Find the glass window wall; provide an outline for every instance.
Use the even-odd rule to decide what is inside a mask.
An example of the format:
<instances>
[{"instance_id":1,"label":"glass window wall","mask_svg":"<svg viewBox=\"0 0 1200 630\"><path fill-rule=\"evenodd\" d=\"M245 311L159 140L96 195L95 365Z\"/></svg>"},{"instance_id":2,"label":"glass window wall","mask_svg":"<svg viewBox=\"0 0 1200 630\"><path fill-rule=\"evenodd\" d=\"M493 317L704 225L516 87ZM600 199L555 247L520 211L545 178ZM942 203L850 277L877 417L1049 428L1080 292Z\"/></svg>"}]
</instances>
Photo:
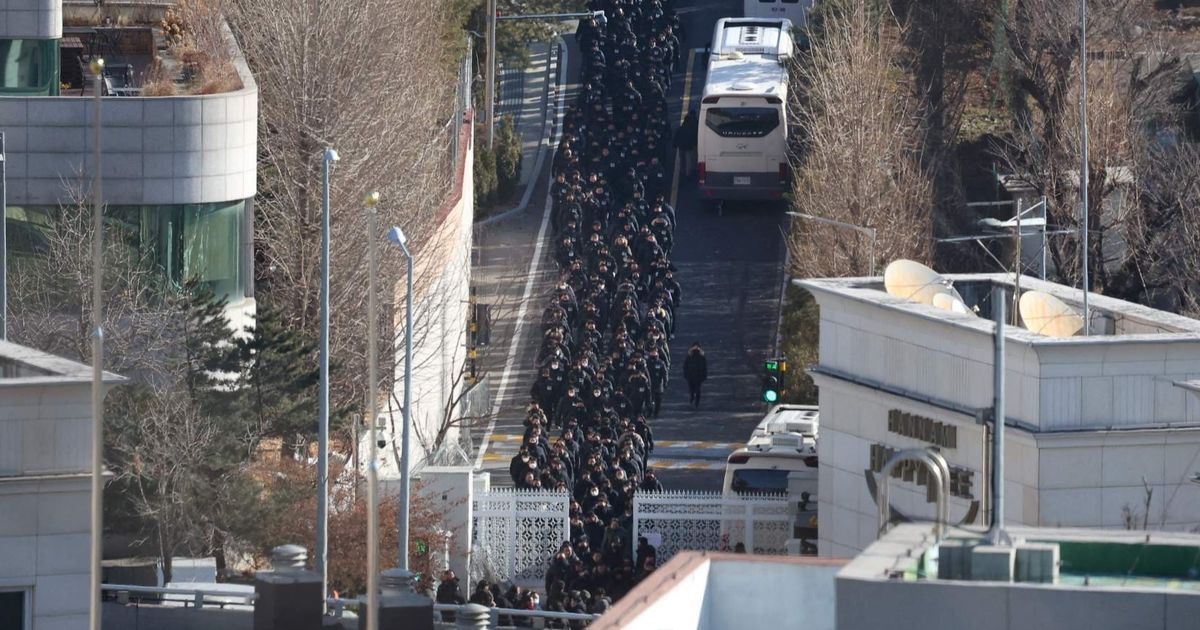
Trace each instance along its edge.
<instances>
[{"instance_id":1,"label":"glass window wall","mask_svg":"<svg viewBox=\"0 0 1200 630\"><path fill-rule=\"evenodd\" d=\"M0 94L47 95L57 95L59 87L58 40L12 39L0 39Z\"/></svg>"},{"instance_id":2,"label":"glass window wall","mask_svg":"<svg viewBox=\"0 0 1200 630\"><path fill-rule=\"evenodd\" d=\"M216 296L223 296L233 302L245 297L252 270L248 268L250 239L248 232L247 201L225 203L148 206L111 206L107 211L108 239L117 239L129 247L132 259L140 259L160 270L164 281L178 289L189 278L194 277L209 285ZM9 206L7 223L12 256L46 256L54 249L54 226L58 208Z\"/></svg>"}]
</instances>

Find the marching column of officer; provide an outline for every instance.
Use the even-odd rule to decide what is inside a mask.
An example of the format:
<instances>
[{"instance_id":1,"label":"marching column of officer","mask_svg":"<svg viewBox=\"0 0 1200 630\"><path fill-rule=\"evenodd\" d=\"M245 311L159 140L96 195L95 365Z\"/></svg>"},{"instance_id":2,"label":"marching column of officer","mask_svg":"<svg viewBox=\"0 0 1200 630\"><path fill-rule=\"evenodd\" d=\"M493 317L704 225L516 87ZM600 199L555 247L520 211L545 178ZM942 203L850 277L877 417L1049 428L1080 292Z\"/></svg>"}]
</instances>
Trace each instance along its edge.
<instances>
[{"instance_id":1,"label":"marching column of officer","mask_svg":"<svg viewBox=\"0 0 1200 630\"><path fill-rule=\"evenodd\" d=\"M541 316L541 342L522 444L509 469L516 487L571 492L571 537L551 562L547 575L547 609L573 601L585 601L580 592L618 597L655 566L653 549L640 545L636 567L631 538L634 491L663 489L648 465L654 443L650 420L659 414L670 371L670 350L681 294L671 259L677 215L666 199L670 184L665 165L673 147L666 95L681 58L680 25L671 0L590 0L589 9L605 12L606 22L591 19L581 23L576 36L583 55L578 96L565 113L562 137L552 162L553 256L560 274Z\"/></svg>"}]
</instances>

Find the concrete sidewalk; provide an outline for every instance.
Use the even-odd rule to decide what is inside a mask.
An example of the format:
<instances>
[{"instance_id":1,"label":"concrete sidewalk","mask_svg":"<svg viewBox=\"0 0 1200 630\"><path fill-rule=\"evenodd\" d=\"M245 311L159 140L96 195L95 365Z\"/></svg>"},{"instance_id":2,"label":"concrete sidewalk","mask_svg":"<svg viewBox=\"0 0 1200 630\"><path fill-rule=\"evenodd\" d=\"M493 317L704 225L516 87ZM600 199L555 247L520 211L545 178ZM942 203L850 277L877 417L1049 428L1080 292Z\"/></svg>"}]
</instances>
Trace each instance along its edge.
<instances>
[{"instance_id":1,"label":"concrete sidewalk","mask_svg":"<svg viewBox=\"0 0 1200 630\"><path fill-rule=\"evenodd\" d=\"M524 69L502 69L499 73L499 88L496 106L496 116L497 126L504 116L510 115L514 117L522 143L522 164L519 190L516 199L520 200L532 176L537 155L546 135L550 130L549 124L553 122L553 111L549 100L552 96L549 91L556 81L557 46L552 44L536 43L530 45L530 65Z\"/></svg>"},{"instance_id":2,"label":"concrete sidewalk","mask_svg":"<svg viewBox=\"0 0 1200 630\"><path fill-rule=\"evenodd\" d=\"M545 245L552 236L548 233L547 196L552 146L561 106L569 102L570 88L557 86L560 76L569 84L579 69L560 68L560 63L576 64L573 54L563 56L558 45L539 45L532 49L533 62L527 71L502 74L502 85L509 85L507 93L502 87L496 113L512 113L517 119L523 146L522 188L519 194L527 203L475 224L472 283L478 303L490 305L492 322L490 346L479 349L478 369L487 377L493 401L491 423L471 431L477 463L487 468L507 467L490 461L485 464L479 450L489 438L492 430L505 434L519 432L533 377L540 316L557 271Z\"/></svg>"}]
</instances>

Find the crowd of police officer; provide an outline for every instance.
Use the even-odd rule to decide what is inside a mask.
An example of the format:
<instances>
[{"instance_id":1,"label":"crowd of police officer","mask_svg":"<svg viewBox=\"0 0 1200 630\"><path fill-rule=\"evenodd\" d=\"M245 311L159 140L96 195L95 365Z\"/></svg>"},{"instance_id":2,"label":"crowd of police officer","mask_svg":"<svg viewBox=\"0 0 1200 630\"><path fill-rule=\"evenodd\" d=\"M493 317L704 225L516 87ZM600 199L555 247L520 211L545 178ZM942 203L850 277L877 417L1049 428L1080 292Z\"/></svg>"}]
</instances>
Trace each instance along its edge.
<instances>
[{"instance_id":1,"label":"crowd of police officer","mask_svg":"<svg viewBox=\"0 0 1200 630\"><path fill-rule=\"evenodd\" d=\"M664 167L673 145L666 95L682 56L680 25L671 0L590 0L590 10L604 11L606 20L586 20L576 32L582 56L579 94L564 116L561 141L553 158L551 191L554 256L560 275L541 317L541 340L522 446L509 467L516 487L571 492L571 538L551 560L546 579L545 609L590 612L621 596L656 565L653 548L640 540L635 561L631 538L634 491L663 489L647 462L655 445L649 420L659 414L670 369L670 347L681 290L670 257L674 241L675 211L666 201L670 179Z\"/></svg>"}]
</instances>

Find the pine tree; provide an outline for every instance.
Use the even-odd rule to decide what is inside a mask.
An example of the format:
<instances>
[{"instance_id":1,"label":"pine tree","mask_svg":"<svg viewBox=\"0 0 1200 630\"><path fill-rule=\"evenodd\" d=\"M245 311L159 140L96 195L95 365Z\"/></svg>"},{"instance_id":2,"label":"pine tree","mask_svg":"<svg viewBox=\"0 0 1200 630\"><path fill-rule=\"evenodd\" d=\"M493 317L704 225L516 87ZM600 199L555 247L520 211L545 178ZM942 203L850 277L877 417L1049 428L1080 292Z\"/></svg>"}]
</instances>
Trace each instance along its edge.
<instances>
[{"instance_id":1,"label":"pine tree","mask_svg":"<svg viewBox=\"0 0 1200 630\"><path fill-rule=\"evenodd\" d=\"M317 431L317 387L319 379L318 350L316 341L301 330L287 327L279 312L266 300L259 302L255 325L248 328L238 342L242 374L242 411L264 436L279 437L294 448L298 448L315 439Z\"/></svg>"}]
</instances>

